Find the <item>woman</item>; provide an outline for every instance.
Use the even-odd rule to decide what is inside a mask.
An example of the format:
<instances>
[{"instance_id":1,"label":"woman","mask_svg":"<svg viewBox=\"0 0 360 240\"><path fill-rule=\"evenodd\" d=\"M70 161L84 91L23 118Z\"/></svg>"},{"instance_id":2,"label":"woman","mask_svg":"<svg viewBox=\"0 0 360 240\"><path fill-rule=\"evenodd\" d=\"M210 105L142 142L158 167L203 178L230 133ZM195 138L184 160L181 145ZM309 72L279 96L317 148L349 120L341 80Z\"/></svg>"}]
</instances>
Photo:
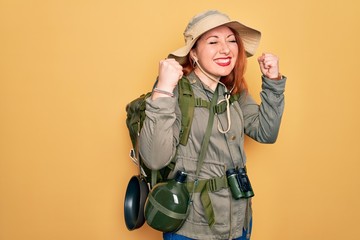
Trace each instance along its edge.
<instances>
[{"instance_id":1,"label":"woman","mask_svg":"<svg viewBox=\"0 0 360 240\"><path fill-rule=\"evenodd\" d=\"M207 181L215 179L229 179L226 175L227 171L235 169L244 170L246 161L244 150L244 133L260 143L274 143L277 137L284 105L284 90L286 78L280 74L279 69L278 58L272 54L262 54L258 59L262 77L261 105L256 104L248 92L244 76L246 65L246 58L253 55L260 41L260 32L245 26L237 21L232 21L224 14L214 10L202 13L194 17L189 23L184 33L186 45L171 53L168 59L160 61L158 81L151 98L147 99L146 116L140 138L140 152L146 165L152 169L159 169L168 165L175 155L175 167L169 177L170 179L179 170L188 173L187 182L192 182L196 179ZM175 233L164 233L164 239L250 239L252 214L251 207L251 196L235 199L229 186L223 186L208 191L204 200L198 190L194 192L187 219L181 228ZM183 76L187 78L191 84L195 97L210 102L214 96L218 96L217 103L226 102L226 111L215 115L210 138L200 173L196 176L197 163L202 141L206 132L209 108L195 108L190 134L186 145L179 144L179 137L181 126L181 113L177 99L178 94L176 90L178 82ZM236 100L231 103L231 96L240 96ZM211 203L210 207L205 204L207 200Z\"/></svg>"}]
</instances>

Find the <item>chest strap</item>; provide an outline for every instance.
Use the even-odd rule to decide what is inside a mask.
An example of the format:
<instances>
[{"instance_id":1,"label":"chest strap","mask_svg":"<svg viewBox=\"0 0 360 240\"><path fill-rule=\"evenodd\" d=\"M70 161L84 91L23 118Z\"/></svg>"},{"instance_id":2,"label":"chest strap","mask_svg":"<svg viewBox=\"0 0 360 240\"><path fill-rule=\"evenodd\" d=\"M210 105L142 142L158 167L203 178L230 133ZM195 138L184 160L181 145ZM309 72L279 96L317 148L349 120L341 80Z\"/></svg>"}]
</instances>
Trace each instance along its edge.
<instances>
[{"instance_id":1,"label":"chest strap","mask_svg":"<svg viewBox=\"0 0 360 240\"><path fill-rule=\"evenodd\" d=\"M195 107L199 107L208 108L209 110L210 106L210 102L201 98L195 98ZM222 102L214 106L214 113L219 114L220 114L226 111L227 107L227 106L226 102ZM236 95L232 95L229 100L230 104L231 104L239 99L240 95L241 94L234 94Z\"/></svg>"}]
</instances>

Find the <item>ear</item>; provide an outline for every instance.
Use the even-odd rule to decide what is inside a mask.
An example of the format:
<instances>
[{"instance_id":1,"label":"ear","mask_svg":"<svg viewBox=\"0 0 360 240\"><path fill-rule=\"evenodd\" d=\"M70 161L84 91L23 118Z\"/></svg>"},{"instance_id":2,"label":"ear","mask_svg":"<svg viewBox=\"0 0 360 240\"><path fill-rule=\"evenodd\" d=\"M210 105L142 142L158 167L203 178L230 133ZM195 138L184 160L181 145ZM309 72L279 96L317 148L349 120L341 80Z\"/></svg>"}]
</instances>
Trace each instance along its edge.
<instances>
[{"instance_id":1,"label":"ear","mask_svg":"<svg viewBox=\"0 0 360 240\"><path fill-rule=\"evenodd\" d=\"M198 59L196 55L196 53L194 49L191 49L190 52L190 56L195 62L199 60Z\"/></svg>"}]
</instances>

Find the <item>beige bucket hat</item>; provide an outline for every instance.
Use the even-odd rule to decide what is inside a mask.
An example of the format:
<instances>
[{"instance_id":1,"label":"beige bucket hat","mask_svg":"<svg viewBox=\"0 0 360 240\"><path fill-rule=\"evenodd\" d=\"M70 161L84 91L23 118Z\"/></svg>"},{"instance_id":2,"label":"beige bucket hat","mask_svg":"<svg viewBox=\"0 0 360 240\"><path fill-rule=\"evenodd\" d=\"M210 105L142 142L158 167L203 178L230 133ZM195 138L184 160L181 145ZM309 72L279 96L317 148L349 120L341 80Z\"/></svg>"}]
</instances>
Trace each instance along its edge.
<instances>
[{"instance_id":1,"label":"beige bucket hat","mask_svg":"<svg viewBox=\"0 0 360 240\"><path fill-rule=\"evenodd\" d=\"M243 42L247 57L253 56L259 44L261 37L261 33L256 30L246 26L237 21L230 20L228 16L216 10L210 10L199 14L193 17L188 24L183 34L185 39L185 46L178 49L170 53L168 57L174 58L181 64L185 63L186 57L197 40L201 35L210 30L216 27L220 26L225 25L233 29L238 32Z\"/></svg>"}]
</instances>

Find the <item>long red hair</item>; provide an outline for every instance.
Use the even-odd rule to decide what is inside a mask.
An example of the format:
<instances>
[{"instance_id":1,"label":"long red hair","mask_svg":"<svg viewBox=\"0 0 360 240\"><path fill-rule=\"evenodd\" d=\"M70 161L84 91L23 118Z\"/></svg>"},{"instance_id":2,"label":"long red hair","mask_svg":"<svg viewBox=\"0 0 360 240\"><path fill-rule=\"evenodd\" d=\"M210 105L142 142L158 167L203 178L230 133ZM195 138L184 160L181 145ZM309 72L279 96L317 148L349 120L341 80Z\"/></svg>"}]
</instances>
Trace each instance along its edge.
<instances>
[{"instance_id":1,"label":"long red hair","mask_svg":"<svg viewBox=\"0 0 360 240\"><path fill-rule=\"evenodd\" d=\"M238 32L230 28L230 30L234 33L235 37L238 47L238 57L235 63L234 69L232 71L228 76L221 77L220 81L225 84L225 85L229 91L233 88L232 95L243 91L247 92L248 90L247 84L245 80L244 75L246 70L247 60L245 51L243 43L240 36L239 36ZM184 76L188 74L194 70L194 63L192 59L188 53L186 62L183 65L182 63ZM197 47L195 43L193 48Z\"/></svg>"}]
</instances>

